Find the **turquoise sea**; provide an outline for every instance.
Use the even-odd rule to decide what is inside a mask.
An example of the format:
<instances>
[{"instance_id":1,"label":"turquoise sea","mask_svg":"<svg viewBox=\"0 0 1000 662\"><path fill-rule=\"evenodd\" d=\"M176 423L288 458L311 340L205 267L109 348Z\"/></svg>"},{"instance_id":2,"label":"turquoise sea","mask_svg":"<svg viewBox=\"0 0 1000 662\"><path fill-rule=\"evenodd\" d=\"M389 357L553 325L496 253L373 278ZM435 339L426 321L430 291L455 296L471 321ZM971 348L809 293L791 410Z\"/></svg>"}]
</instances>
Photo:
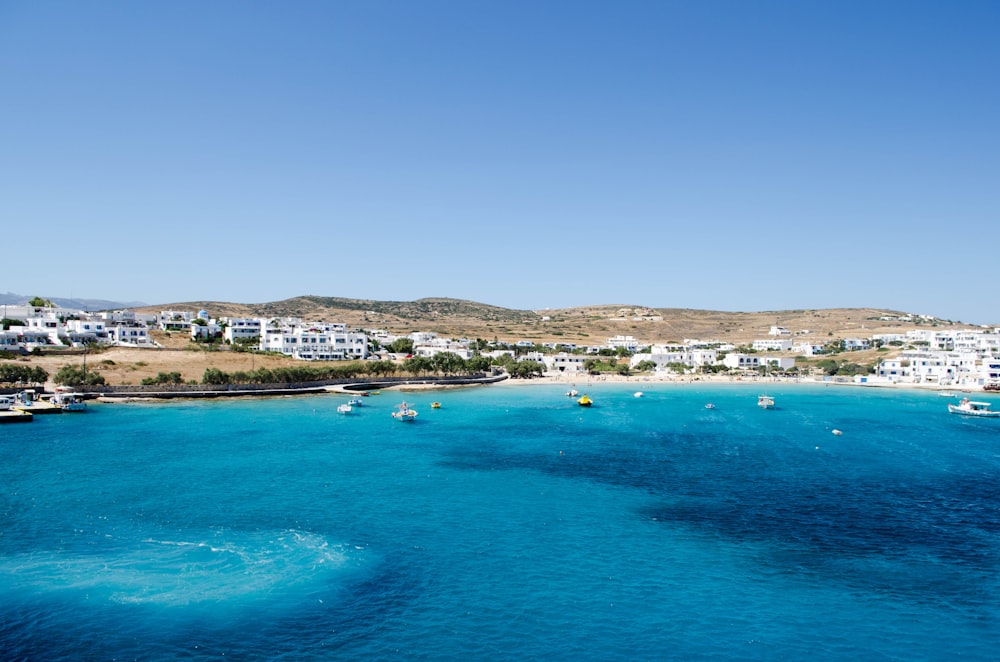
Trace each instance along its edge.
<instances>
[{"instance_id":1,"label":"turquoise sea","mask_svg":"<svg viewBox=\"0 0 1000 662\"><path fill-rule=\"evenodd\" d=\"M1000 423L948 415L948 398L924 392L778 384L768 388L778 407L766 412L755 406L759 385L578 385L596 401L586 410L564 395L567 386L496 386L464 390L372 395L350 416L335 413L344 395L92 406L87 414L37 417L31 424L0 427L0 657L6 660L341 659L516 660L529 659L990 660L1000 652ZM413 424L395 423L389 412L405 397L420 413Z\"/></svg>"}]
</instances>

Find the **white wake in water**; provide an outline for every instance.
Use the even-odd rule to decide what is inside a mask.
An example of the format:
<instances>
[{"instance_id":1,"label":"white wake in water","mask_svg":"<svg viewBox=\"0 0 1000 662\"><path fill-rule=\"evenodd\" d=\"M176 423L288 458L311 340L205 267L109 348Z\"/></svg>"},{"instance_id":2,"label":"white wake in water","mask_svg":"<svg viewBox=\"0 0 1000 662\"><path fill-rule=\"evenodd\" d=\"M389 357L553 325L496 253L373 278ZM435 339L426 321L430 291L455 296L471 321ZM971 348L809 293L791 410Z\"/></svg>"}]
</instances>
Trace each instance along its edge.
<instances>
[{"instance_id":1,"label":"white wake in water","mask_svg":"<svg viewBox=\"0 0 1000 662\"><path fill-rule=\"evenodd\" d=\"M313 533L288 530L253 533L221 532L199 540L174 540L166 537L144 538L133 544L124 544L119 540L110 541L104 553L73 554L63 551L30 554L0 559L0 595L7 586L11 591L41 593L55 592L74 593L86 600L104 600L121 604L144 604L174 607L240 602L315 594L321 596L339 588L364 564L363 550L329 542L325 537Z\"/></svg>"}]
</instances>

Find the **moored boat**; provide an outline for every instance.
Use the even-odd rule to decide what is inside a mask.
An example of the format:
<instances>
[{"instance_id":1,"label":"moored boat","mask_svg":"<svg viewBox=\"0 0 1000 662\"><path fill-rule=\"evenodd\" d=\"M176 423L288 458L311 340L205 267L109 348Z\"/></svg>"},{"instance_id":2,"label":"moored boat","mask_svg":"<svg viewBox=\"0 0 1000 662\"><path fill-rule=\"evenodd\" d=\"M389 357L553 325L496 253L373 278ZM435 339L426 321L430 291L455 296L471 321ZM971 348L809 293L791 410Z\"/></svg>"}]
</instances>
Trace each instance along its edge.
<instances>
[{"instance_id":1,"label":"moored boat","mask_svg":"<svg viewBox=\"0 0 1000 662\"><path fill-rule=\"evenodd\" d=\"M341 414L347 414L351 413L353 409L350 404L342 404L337 407L337 412Z\"/></svg>"},{"instance_id":2,"label":"moored boat","mask_svg":"<svg viewBox=\"0 0 1000 662\"><path fill-rule=\"evenodd\" d=\"M437 401L435 401L430 404L431 408L432 408L436 409L441 408L441 403Z\"/></svg>"},{"instance_id":3,"label":"moored boat","mask_svg":"<svg viewBox=\"0 0 1000 662\"><path fill-rule=\"evenodd\" d=\"M83 412L87 411L87 406L82 395L71 390L60 387L49 401L55 406L66 412Z\"/></svg>"},{"instance_id":4,"label":"moored boat","mask_svg":"<svg viewBox=\"0 0 1000 662\"><path fill-rule=\"evenodd\" d=\"M979 417L1000 417L1000 411L995 411L991 409L991 403L985 402L972 401L968 398L963 398L958 405L948 404L949 413Z\"/></svg>"},{"instance_id":5,"label":"moored boat","mask_svg":"<svg viewBox=\"0 0 1000 662\"><path fill-rule=\"evenodd\" d=\"M763 409L771 408L775 406L775 402L773 398L767 395L763 394L758 396L757 405Z\"/></svg>"},{"instance_id":6,"label":"moored boat","mask_svg":"<svg viewBox=\"0 0 1000 662\"><path fill-rule=\"evenodd\" d=\"M403 422L412 422L418 415L416 411L410 408L408 404L405 401L398 405L396 411L392 412L392 417L398 421Z\"/></svg>"},{"instance_id":7,"label":"moored boat","mask_svg":"<svg viewBox=\"0 0 1000 662\"><path fill-rule=\"evenodd\" d=\"M585 394L577 400L577 401L580 406L589 407L593 404L593 400L586 394Z\"/></svg>"}]
</instances>

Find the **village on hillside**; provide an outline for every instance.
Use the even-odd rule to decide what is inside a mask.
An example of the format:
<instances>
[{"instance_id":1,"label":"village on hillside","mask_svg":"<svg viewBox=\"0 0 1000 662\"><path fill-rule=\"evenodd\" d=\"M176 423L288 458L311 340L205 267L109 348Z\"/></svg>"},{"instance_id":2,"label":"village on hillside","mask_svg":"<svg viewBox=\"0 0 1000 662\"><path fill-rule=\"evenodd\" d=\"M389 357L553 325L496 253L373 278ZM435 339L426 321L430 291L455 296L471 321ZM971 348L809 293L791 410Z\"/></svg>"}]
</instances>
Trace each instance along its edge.
<instances>
[{"instance_id":1,"label":"village on hillside","mask_svg":"<svg viewBox=\"0 0 1000 662\"><path fill-rule=\"evenodd\" d=\"M153 338L153 331L207 345L279 355L302 361L398 360L449 353L467 361L478 355L502 363L508 362L538 364L537 374L570 375L612 370L625 374L640 372L664 376L709 373L802 375L797 360L807 359L815 374L818 358L875 350L883 353L875 362L863 367L847 361L820 363L819 373L869 384L915 384L991 388L1000 387L1000 328L920 328L861 337L819 339L807 330L771 326L766 335L742 345L715 339L690 339L668 344L649 343L629 335L616 335L597 345L537 341L527 338L489 341L439 337L437 333L422 330L398 336L381 329L349 329L345 323L303 320L295 317L212 317L207 310L164 310L154 314L123 310L92 312L62 308L37 299L26 305L3 305L0 351L6 357L64 349L91 347L116 347L157 350L162 345Z\"/></svg>"}]
</instances>

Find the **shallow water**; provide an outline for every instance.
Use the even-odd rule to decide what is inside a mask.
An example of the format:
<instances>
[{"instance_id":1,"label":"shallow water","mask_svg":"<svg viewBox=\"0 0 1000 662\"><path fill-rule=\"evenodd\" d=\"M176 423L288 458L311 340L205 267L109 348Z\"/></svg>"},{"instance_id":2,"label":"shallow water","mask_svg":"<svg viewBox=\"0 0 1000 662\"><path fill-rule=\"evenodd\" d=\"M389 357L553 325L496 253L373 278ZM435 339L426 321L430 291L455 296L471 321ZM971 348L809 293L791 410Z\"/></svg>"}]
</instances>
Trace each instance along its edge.
<instances>
[{"instance_id":1,"label":"shallow water","mask_svg":"<svg viewBox=\"0 0 1000 662\"><path fill-rule=\"evenodd\" d=\"M643 398L631 396L637 385L587 385L596 405L586 410L564 395L565 387L533 386L371 396L349 416L335 413L344 396L93 406L88 414L38 417L31 424L0 427L0 648L5 659L345 658L506 659L579 657L604 660L722 658L757 659L994 659L1000 642L1000 423L949 416L944 398L928 393L778 384L769 391L779 406L770 412L756 408L756 386L642 384ZM404 396L420 413L415 423L396 423L388 414Z\"/></svg>"}]
</instances>

